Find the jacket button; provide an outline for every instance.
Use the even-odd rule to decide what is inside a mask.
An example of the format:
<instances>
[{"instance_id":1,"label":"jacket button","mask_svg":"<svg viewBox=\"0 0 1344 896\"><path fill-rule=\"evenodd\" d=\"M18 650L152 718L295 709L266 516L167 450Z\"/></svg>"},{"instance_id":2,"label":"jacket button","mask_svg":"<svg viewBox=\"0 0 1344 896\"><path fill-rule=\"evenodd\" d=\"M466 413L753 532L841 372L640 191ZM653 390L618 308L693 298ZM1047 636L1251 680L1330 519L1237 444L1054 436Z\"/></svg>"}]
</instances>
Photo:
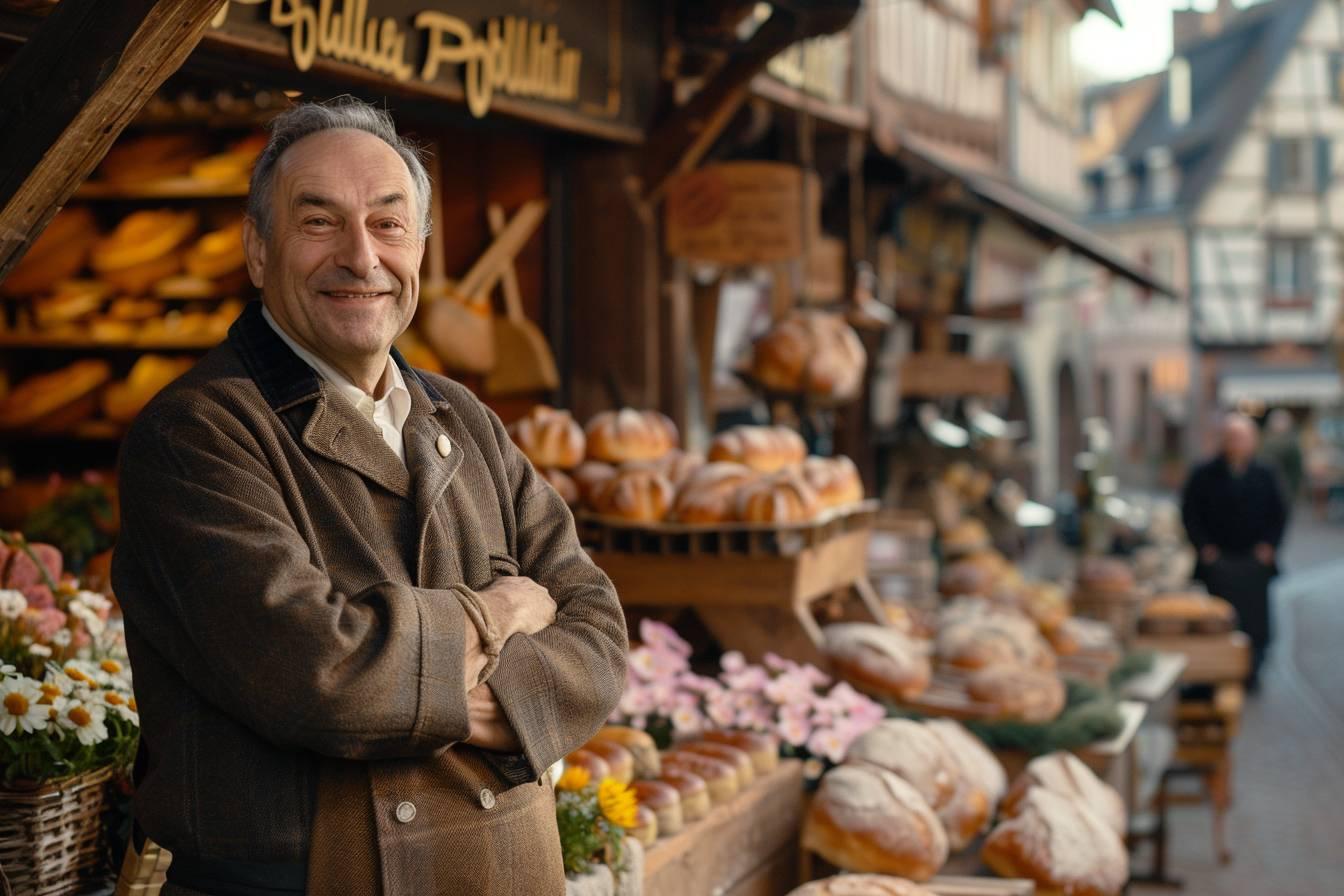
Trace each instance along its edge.
<instances>
[{"instance_id":1,"label":"jacket button","mask_svg":"<svg viewBox=\"0 0 1344 896\"><path fill-rule=\"evenodd\" d=\"M447 457L451 450L451 442L445 434L440 434L436 441L436 448L441 457Z\"/></svg>"},{"instance_id":2,"label":"jacket button","mask_svg":"<svg viewBox=\"0 0 1344 896\"><path fill-rule=\"evenodd\" d=\"M402 823L410 823L415 819L417 812L415 805L408 801L403 801L397 805L395 812L396 819Z\"/></svg>"},{"instance_id":3,"label":"jacket button","mask_svg":"<svg viewBox=\"0 0 1344 896\"><path fill-rule=\"evenodd\" d=\"M495 795L488 789L482 789L479 796L481 806L488 810L493 808L496 802Z\"/></svg>"}]
</instances>

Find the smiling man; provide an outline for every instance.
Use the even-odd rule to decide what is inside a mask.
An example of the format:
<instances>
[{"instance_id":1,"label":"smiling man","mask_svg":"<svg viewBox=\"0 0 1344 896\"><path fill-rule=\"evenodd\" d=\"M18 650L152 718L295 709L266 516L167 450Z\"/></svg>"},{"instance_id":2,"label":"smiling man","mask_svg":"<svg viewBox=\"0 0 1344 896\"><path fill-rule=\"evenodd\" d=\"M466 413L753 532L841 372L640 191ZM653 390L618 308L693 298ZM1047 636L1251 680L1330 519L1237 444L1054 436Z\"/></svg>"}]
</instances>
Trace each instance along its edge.
<instances>
[{"instance_id":1,"label":"smiling man","mask_svg":"<svg viewBox=\"0 0 1344 896\"><path fill-rule=\"evenodd\" d=\"M136 773L136 819L143 831L174 853L164 894L562 894L564 882L548 766L586 741L613 709L624 683L626 634L614 588L581 550L565 503L514 447L497 418L464 387L446 378L411 369L391 345L415 315L428 221L430 179L416 151L398 136L389 115L347 98L327 105L300 105L279 116L253 174L244 237L249 273L263 297L246 308L223 343L148 405L124 442L120 464L121 532L112 577L125 614L143 729Z\"/></svg>"}]
</instances>

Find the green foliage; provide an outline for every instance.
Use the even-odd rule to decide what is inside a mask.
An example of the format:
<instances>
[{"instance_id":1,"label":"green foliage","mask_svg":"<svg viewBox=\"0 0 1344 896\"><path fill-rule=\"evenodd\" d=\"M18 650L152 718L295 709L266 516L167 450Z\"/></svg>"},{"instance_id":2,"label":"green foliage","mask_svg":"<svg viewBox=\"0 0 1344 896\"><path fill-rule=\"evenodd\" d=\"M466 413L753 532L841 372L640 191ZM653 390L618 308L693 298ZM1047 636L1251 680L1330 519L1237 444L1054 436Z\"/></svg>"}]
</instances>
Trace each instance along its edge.
<instances>
[{"instance_id":1,"label":"green foliage","mask_svg":"<svg viewBox=\"0 0 1344 896\"><path fill-rule=\"evenodd\" d=\"M578 791L558 791L556 802L557 820L560 836L564 866L567 873L586 874L598 862L607 864L616 872L624 871L624 829L608 821L604 816L598 802L596 785L590 785Z\"/></svg>"},{"instance_id":2,"label":"green foliage","mask_svg":"<svg viewBox=\"0 0 1344 896\"><path fill-rule=\"evenodd\" d=\"M1038 724L1014 721L968 722L966 726L992 749L1020 750L1032 756L1060 750L1075 750L1096 742L1114 737L1122 730L1124 722L1113 697L1107 690L1090 684L1068 680L1065 708L1054 721Z\"/></svg>"},{"instance_id":3,"label":"green foliage","mask_svg":"<svg viewBox=\"0 0 1344 896\"><path fill-rule=\"evenodd\" d=\"M1134 651L1126 654L1109 676L1110 686L1114 689L1118 688L1131 679L1146 674L1152 670L1157 655L1151 651Z\"/></svg>"},{"instance_id":4,"label":"green foliage","mask_svg":"<svg viewBox=\"0 0 1344 896\"><path fill-rule=\"evenodd\" d=\"M73 572L79 573L91 557L111 547L115 540L113 532L115 516L109 486L97 481L81 481L66 488L45 504L35 510L24 523L23 530L30 542L48 543L60 550L67 566Z\"/></svg>"}]
</instances>

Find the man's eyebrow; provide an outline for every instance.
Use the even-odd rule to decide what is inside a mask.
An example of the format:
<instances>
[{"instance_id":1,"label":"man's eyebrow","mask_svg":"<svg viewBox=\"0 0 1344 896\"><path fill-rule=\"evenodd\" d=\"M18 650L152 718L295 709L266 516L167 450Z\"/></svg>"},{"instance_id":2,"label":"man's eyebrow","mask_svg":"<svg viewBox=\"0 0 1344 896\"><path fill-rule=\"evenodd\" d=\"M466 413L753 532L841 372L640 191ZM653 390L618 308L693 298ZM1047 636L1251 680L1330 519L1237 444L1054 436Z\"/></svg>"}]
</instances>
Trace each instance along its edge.
<instances>
[{"instance_id":1,"label":"man's eyebrow","mask_svg":"<svg viewBox=\"0 0 1344 896\"><path fill-rule=\"evenodd\" d=\"M318 194L305 192L300 194L294 199L294 207L305 206L314 206L320 208L326 208L330 207L334 204L332 200Z\"/></svg>"},{"instance_id":2,"label":"man's eyebrow","mask_svg":"<svg viewBox=\"0 0 1344 896\"><path fill-rule=\"evenodd\" d=\"M402 192L395 192L383 196L373 202L372 207L379 208L406 202L407 198L406 194Z\"/></svg>"}]
</instances>

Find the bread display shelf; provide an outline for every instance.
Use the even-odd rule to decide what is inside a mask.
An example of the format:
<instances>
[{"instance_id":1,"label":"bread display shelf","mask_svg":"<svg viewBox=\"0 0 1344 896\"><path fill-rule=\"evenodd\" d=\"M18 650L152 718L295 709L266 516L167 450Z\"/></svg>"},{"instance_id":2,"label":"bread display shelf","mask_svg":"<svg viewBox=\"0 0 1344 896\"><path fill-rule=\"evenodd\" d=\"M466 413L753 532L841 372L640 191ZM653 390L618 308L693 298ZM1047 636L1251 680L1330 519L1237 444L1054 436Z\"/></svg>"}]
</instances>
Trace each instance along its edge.
<instances>
[{"instance_id":1,"label":"bread display shelf","mask_svg":"<svg viewBox=\"0 0 1344 896\"><path fill-rule=\"evenodd\" d=\"M9 440L32 442L37 441L70 440L91 442L108 441L119 441L124 437L126 430L124 425L111 421L94 419L84 421L70 428L51 431L36 431L29 429L6 430L0 429L0 435Z\"/></svg>"},{"instance_id":2,"label":"bread display shelf","mask_svg":"<svg viewBox=\"0 0 1344 896\"><path fill-rule=\"evenodd\" d=\"M923 884L924 888L939 896L1034 896L1036 886L1031 880L994 878L974 876L940 875Z\"/></svg>"},{"instance_id":3,"label":"bread display shelf","mask_svg":"<svg viewBox=\"0 0 1344 896\"><path fill-rule=\"evenodd\" d=\"M221 341L218 337L210 337L167 339L96 340L46 336L34 333L0 333L0 348L41 350L108 351L142 350L149 351L198 351L212 348Z\"/></svg>"},{"instance_id":4,"label":"bread display shelf","mask_svg":"<svg viewBox=\"0 0 1344 896\"><path fill-rule=\"evenodd\" d=\"M1236 620L1229 618L1163 618L1141 617L1138 623L1138 631L1141 636L1165 637L1191 635L1217 635L1230 633L1236 629Z\"/></svg>"},{"instance_id":5,"label":"bread display shelf","mask_svg":"<svg viewBox=\"0 0 1344 896\"><path fill-rule=\"evenodd\" d=\"M944 670L938 670L934 674L927 689L920 695L912 699L895 703L899 708L925 716L947 718L962 721L976 721L992 719L998 711L996 705L975 701L967 694L965 686L966 676ZM891 701L890 695L883 695L884 699Z\"/></svg>"},{"instance_id":6,"label":"bread display shelf","mask_svg":"<svg viewBox=\"0 0 1344 896\"><path fill-rule=\"evenodd\" d=\"M1182 654L1188 662L1181 676L1183 683L1212 683L1243 680L1249 671L1251 650L1249 637L1240 631L1221 635L1141 636L1134 642L1133 649L1158 651Z\"/></svg>"},{"instance_id":7,"label":"bread display shelf","mask_svg":"<svg viewBox=\"0 0 1344 896\"><path fill-rule=\"evenodd\" d=\"M581 516L580 533L595 562L610 576L624 605L642 607L693 607L724 649L737 650L755 661L771 650L801 662L824 664L822 631L812 613L812 604L821 598L854 589L869 619L885 625L887 615L867 576L867 551L878 502L866 501L812 523L797 525L731 524L711 527L623 524Z\"/></svg>"},{"instance_id":8,"label":"bread display shelf","mask_svg":"<svg viewBox=\"0 0 1344 896\"><path fill-rule=\"evenodd\" d=\"M244 198L247 194L249 185L245 182L217 183L204 182L188 177L172 177L149 183L131 185L91 181L85 182L75 191L74 198L82 200L200 200L226 198Z\"/></svg>"},{"instance_id":9,"label":"bread display shelf","mask_svg":"<svg viewBox=\"0 0 1344 896\"><path fill-rule=\"evenodd\" d=\"M705 818L687 825L679 834L660 839L645 851L644 896L677 896L688 893L748 894L786 892L798 882L797 844L803 809L803 774L800 760L782 760L775 770L759 778L729 802L713 809Z\"/></svg>"}]
</instances>

